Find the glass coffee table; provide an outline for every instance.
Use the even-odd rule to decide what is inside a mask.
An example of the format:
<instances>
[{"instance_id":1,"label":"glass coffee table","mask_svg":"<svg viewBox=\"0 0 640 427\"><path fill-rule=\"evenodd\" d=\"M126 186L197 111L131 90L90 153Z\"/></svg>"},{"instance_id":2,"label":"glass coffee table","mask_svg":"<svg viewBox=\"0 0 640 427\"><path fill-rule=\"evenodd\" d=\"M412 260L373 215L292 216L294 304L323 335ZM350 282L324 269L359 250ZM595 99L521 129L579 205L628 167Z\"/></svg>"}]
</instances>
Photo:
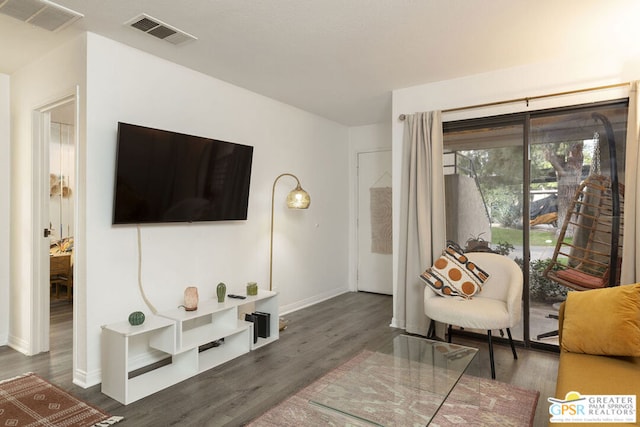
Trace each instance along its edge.
<instances>
[{"instance_id":1,"label":"glass coffee table","mask_svg":"<svg viewBox=\"0 0 640 427\"><path fill-rule=\"evenodd\" d=\"M310 404L326 413L332 413L339 418L346 417L350 420L344 425L365 426L426 426L437 412L475 356L478 350L473 348L406 335L399 335L391 342L374 351L365 351L332 372L325 385L313 391L309 399Z\"/></svg>"}]
</instances>

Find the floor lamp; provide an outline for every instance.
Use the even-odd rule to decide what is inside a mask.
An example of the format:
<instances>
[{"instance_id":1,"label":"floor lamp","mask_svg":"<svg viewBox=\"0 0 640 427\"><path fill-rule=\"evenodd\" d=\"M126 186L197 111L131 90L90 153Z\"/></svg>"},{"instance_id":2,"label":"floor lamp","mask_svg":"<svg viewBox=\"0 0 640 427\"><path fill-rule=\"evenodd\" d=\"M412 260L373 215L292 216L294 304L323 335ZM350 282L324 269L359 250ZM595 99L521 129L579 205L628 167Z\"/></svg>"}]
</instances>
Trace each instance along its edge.
<instances>
[{"instance_id":1,"label":"floor lamp","mask_svg":"<svg viewBox=\"0 0 640 427\"><path fill-rule=\"evenodd\" d=\"M310 195L301 187L299 179L295 175L288 173L282 173L274 181L272 189L271 208L270 246L269 288L270 292L273 288L272 278L273 274L273 242L274 220L274 212L275 190L277 181L285 176L290 176L296 180L296 187L288 195L286 200L287 202L287 207L291 209L307 209L310 204ZM280 319L279 328L280 330L284 329L286 326Z\"/></svg>"}]
</instances>

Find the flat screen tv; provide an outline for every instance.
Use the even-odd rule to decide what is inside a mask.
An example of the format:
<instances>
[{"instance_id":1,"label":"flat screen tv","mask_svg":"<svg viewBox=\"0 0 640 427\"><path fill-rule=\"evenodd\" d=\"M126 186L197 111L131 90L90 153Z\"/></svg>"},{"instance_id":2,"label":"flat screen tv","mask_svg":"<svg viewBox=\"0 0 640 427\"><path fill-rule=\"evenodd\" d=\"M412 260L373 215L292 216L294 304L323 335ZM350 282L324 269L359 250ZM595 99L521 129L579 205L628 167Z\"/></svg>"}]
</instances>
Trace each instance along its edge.
<instances>
[{"instance_id":1,"label":"flat screen tv","mask_svg":"<svg viewBox=\"0 0 640 427\"><path fill-rule=\"evenodd\" d=\"M247 214L253 147L245 145L118 122L114 207L113 212L113 224L125 224L246 220Z\"/></svg>"}]
</instances>

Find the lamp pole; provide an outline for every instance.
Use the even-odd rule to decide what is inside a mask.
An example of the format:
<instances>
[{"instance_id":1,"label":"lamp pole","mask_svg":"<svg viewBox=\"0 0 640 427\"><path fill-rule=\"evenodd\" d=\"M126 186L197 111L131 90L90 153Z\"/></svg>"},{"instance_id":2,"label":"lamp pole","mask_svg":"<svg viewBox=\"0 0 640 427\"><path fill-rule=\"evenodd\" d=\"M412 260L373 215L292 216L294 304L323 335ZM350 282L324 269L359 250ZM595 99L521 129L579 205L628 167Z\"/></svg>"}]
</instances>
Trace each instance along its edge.
<instances>
[{"instance_id":1,"label":"lamp pole","mask_svg":"<svg viewBox=\"0 0 640 427\"><path fill-rule=\"evenodd\" d=\"M273 242L274 220L274 213L275 191L276 185L279 179L285 176L290 176L296 180L296 188L289 193L287 197L287 207L295 209L308 209L310 202L310 197L307 192L302 189L298 178L294 175L290 173L282 173L274 181L272 189L271 206L270 244L270 255L269 278L269 291L273 289L272 283L273 267Z\"/></svg>"}]
</instances>

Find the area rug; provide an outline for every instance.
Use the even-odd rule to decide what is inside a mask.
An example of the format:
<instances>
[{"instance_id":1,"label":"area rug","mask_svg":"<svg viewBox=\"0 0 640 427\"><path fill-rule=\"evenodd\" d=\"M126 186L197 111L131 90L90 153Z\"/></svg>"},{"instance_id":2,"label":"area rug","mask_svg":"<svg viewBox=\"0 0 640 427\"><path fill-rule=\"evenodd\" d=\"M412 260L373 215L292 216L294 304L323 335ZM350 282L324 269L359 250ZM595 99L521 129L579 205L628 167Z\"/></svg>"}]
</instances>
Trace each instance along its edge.
<instances>
[{"instance_id":1,"label":"area rug","mask_svg":"<svg viewBox=\"0 0 640 427\"><path fill-rule=\"evenodd\" d=\"M25 427L45 426L54 427L104 427L112 425L122 420L122 417L111 416L77 399L33 373L29 373L0 382L0 426Z\"/></svg>"},{"instance_id":2,"label":"area rug","mask_svg":"<svg viewBox=\"0 0 640 427\"><path fill-rule=\"evenodd\" d=\"M436 427L465 426L532 426L540 392L520 388L493 380L463 375L432 420L426 415L435 411L440 402L429 393L420 390L418 378L396 382L398 365L390 362L385 356L376 357L372 352L364 351L248 424L252 427L345 426L362 427L374 425L387 426L431 426ZM327 395L335 399L335 403L344 413L316 404L327 403ZM361 372L365 370L376 373L359 384L354 371ZM368 422L346 413L364 414ZM415 369L406 369L406 375L415 374ZM441 375L435 371L432 375ZM397 371L389 375L391 370Z\"/></svg>"}]
</instances>

